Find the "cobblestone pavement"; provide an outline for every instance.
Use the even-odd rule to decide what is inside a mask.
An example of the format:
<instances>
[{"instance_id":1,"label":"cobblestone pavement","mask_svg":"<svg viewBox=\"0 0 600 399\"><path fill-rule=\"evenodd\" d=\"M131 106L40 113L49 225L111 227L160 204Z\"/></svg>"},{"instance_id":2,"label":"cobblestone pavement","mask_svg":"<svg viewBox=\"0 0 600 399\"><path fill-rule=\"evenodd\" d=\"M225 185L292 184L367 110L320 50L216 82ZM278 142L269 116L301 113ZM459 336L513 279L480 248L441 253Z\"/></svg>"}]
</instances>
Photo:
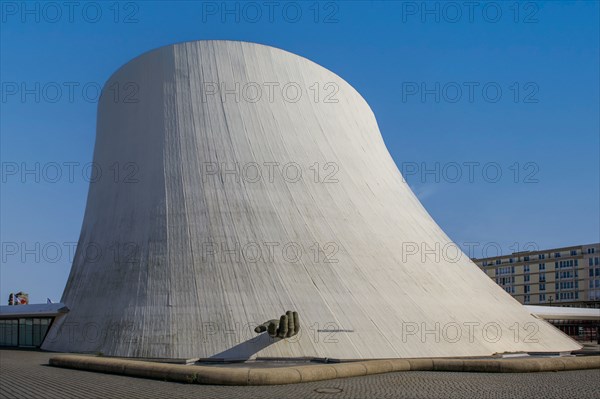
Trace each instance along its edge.
<instances>
[{"instance_id":1,"label":"cobblestone pavement","mask_svg":"<svg viewBox=\"0 0 600 399\"><path fill-rule=\"evenodd\" d=\"M350 398L562 398L600 398L600 370L569 371L565 372L518 374L457 373L439 372L402 372L291 385L252 387L239 387L192 385L57 368L47 366L48 359L54 354L34 351L0 350L0 398L171 398L257 398L261 399L276 398L318 398L327 399Z\"/></svg>"}]
</instances>

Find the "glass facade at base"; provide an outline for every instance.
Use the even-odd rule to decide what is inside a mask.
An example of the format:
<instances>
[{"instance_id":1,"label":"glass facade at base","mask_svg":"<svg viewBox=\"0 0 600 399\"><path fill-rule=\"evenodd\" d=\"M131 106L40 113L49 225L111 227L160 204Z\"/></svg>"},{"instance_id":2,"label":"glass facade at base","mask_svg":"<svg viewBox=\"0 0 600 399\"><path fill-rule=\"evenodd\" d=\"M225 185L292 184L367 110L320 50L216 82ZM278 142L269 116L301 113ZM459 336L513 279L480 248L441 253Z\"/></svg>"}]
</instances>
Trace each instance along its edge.
<instances>
[{"instance_id":1,"label":"glass facade at base","mask_svg":"<svg viewBox=\"0 0 600 399\"><path fill-rule=\"evenodd\" d=\"M39 347L45 337L53 318L51 317L42 317L38 318L0 319L0 346L15 347Z\"/></svg>"}]
</instances>

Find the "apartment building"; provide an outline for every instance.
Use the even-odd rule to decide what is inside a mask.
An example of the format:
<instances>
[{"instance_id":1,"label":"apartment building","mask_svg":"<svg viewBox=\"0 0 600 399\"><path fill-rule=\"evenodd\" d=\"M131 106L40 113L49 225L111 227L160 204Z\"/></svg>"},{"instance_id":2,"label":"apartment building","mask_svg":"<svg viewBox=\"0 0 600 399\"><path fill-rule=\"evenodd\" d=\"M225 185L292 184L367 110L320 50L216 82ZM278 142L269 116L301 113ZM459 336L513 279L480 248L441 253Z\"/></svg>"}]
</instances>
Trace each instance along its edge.
<instances>
[{"instance_id":1,"label":"apartment building","mask_svg":"<svg viewBox=\"0 0 600 399\"><path fill-rule=\"evenodd\" d=\"M487 275L522 304L529 305L587 307L600 308L600 243L534 251L519 252L501 256L478 259L472 259Z\"/></svg>"}]
</instances>

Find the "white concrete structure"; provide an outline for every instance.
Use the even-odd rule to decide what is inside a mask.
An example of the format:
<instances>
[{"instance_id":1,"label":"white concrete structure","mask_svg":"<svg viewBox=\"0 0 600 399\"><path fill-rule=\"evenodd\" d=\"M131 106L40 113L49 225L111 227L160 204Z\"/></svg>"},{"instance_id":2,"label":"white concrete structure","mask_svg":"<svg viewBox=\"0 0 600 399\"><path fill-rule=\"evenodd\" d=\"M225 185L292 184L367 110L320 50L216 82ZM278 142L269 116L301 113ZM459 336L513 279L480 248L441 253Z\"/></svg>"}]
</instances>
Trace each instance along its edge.
<instances>
[{"instance_id":1,"label":"white concrete structure","mask_svg":"<svg viewBox=\"0 0 600 399\"><path fill-rule=\"evenodd\" d=\"M349 359L484 355L506 352L564 352L581 348L578 344L544 321L536 318L482 273L449 239L428 214L406 184L384 144L374 115L365 100L343 79L311 61L279 49L243 42L203 41L166 46L140 56L119 69L106 84L99 105L94 161L103 175L91 184L78 248L62 301L72 310L54 326L44 349L60 351L95 352L118 356L172 358L323 357ZM280 316L287 310L299 311L302 329L296 338L272 341L265 332L256 338L255 325Z\"/></svg>"}]
</instances>

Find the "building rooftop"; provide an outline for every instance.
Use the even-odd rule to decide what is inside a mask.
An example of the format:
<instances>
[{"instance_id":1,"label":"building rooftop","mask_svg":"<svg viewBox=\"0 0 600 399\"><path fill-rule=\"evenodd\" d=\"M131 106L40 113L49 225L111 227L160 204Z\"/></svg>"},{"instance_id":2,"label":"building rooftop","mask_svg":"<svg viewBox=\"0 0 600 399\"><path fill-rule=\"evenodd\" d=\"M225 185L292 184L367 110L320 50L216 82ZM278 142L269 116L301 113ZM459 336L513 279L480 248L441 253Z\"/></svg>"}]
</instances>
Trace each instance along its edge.
<instances>
[{"instance_id":1,"label":"building rooftop","mask_svg":"<svg viewBox=\"0 0 600 399\"><path fill-rule=\"evenodd\" d=\"M61 303L52 303L50 304L33 304L9 306L0 306L0 319L24 317L40 317L55 316L59 314L69 312L69 308L65 305Z\"/></svg>"}]
</instances>

